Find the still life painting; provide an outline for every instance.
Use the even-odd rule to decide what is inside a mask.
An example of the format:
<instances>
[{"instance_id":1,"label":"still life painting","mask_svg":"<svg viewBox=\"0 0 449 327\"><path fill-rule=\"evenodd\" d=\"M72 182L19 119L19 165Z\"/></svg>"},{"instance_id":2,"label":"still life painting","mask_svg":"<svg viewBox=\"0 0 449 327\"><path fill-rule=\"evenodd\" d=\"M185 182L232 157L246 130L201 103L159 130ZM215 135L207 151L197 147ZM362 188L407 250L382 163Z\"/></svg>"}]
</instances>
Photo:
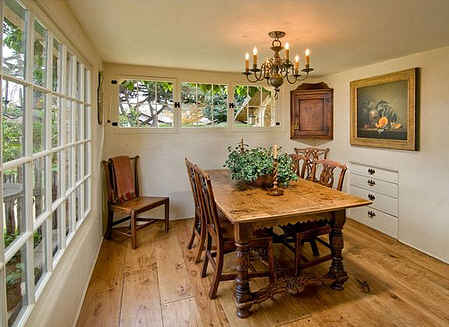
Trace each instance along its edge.
<instances>
[{"instance_id":1,"label":"still life painting","mask_svg":"<svg viewBox=\"0 0 449 327\"><path fill-rule=\"evenodd\" d=\"M415 131L415 109L416 69L410 69L408 70L351 82L351 145L357 145L388 148L407 150L416 150Z\"/></svg>"}]
</instances>

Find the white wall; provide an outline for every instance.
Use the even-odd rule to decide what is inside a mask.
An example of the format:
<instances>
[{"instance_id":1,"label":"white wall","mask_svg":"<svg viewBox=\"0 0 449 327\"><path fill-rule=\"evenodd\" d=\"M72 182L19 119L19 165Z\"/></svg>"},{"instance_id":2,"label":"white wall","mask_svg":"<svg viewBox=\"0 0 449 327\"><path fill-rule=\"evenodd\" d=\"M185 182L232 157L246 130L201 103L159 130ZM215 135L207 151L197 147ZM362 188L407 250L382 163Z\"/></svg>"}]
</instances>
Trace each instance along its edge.
<instances>
[{"instance_id":1,"label":"white wall","mask_svg":"<svg viewBox=\"0 0 449 327\"><path fill-rule=\"evenodd\" d=\"M118 155L140 155L141 183L143 194L152 195L169 195L171 202L170 218L178 218L193 217L192 197L186 173L184 158L187 157L205 169L222 168L227 156L226 145L238 143L243 136L246 143L252 145L261 145L277 143L285 132L282 127L269 131L232 131L223 128L209 129L182 130L178 133L125 133L121 128L108 126L105 130L105 144L104 155L105 159ZM135 77L139 76L143 78L160 77L176 79L176 84L185 81L208 83L234 83L238 82L247 84L241 74L178 69L172 69L143 66L123 65L106 63L104 67L105 73L105 107L110 109L110 116L113 121L117 121L118 108L117 103L118 95L110 81L114 79L119 79L125 76ZM155 210L147 215L161 216L164 212Z\"/></svg>"},{"instance_id":2,"label":"white wall","mask_svg":"<svg viewBox=\"0 0 449 327\"><path fill-rule=\"evenodd\" d=\"M317 142L331 148L330 158L343 162L354 161L398 170L400 187L399 202L399 240L449 263L449 99L449 47L445 47L347 71L321 78L334 90L334 140L329 142ZM350 81L407 69L414 67L420 68L418 83L418 108L420 113L418 133L419 151L404 151L350 146ZM289 140L289 135L284 135L282 142L287 148L292 148L299 143Z\"/></svg>"},{"instance_id":3,"label":"white wall","mask_svg":"<svg viewBox=\"0 0 449 327\"><path fill-rule=\"evenodd\" d=\"M76 50L76 55L84 58L90 65L91 72L94 79L91 90L93 107L91 120L92 124L92 157L93 162L92 181L92 211L78 231L62 257L34 308L34 309L26 325L36 327L40 326L51 327L71 326L77 319L83 296L89 281L91 268L94 266L99 247L102 239L100 214L101 196L101 175L99 175L99 162L103 148L104 129L97 125L96 90L97 83L96 79L97 73L102 64L102 60L91 42L86 36L65 1L55 0L24 0L26 5L37 12L42 22L56 34L58 38Z\"/></svg>"}]
</instances>

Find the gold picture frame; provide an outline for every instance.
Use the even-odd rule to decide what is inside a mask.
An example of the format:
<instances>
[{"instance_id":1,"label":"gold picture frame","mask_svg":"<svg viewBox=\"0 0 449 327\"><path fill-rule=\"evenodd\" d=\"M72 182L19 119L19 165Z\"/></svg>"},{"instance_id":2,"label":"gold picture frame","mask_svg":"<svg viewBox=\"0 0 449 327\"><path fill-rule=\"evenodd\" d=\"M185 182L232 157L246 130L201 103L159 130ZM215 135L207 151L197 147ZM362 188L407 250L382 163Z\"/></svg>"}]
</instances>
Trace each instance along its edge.
<instances>
[{"instance_id":1,"label":"gold picture frame","mask_svg":"<svg viewBox=\"0 0 449 327\"><path fill-rule=\"evenodd\" d=\"M350 144L352 145L407 150L413 151L417 149L416 138L416 78L417 68L414 68L406 70L350 82L350 107L351 111Z\"/></svg>"}]
</instances>

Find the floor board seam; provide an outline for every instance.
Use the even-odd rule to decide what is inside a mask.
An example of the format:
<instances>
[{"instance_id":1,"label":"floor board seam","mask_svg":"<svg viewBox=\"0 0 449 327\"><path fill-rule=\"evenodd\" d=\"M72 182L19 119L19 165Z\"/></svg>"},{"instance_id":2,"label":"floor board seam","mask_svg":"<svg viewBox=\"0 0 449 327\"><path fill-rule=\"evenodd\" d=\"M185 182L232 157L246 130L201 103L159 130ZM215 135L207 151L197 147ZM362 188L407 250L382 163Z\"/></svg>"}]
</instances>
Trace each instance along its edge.
<instances>
[{"instance_id":1,"label":"floor board seam","mask_svg":"<svg viewBox=\"0 0 449 327\"><path fill-rule=\"evenodd\" d=\"M183 301L188 299L195 298L195 296L193 295L192 295L182 298L174 300L167 301L165 302L161 302L161 304L165 304L165 305L177 302Z\"/></svg>"},{"instance_id":2,"label":"floor board seam","mask_svg":"<svg viewBox=\"0 0 449 327\"><path fill-rule=\"evenodd\" d=\"M122 272L122 280L120 300L120 304L119 307L120 307L119 311L119 315L118 320L119 318L118 325L120 327L121 325L121 318L122 310L123 300L123 296L125 280L125 273Z\"/></svg>"}]
</instances>

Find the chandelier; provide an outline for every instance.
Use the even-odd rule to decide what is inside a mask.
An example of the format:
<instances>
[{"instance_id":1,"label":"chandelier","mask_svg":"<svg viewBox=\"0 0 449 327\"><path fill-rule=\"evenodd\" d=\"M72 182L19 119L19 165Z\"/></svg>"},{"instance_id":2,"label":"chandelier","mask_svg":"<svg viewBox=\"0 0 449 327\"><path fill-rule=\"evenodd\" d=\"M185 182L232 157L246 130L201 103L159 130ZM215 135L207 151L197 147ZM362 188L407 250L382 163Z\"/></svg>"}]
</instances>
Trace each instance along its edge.
<instances>
[{"instance_id":1,"label":"chandelier","mask_svg":"<svg viewBox=\"0 0 449 327\"><path fill-rule=\"evenodd\" d=\"M246 53L245 58L245 70L243 73L250 82L254 83L265 79L268 85L274 88L276 97L278 97L279 90L285 79L290 84L295 84L296 82L305 80L313 70L310 66L310 50L306 48L305 55L305 66L301 71L300 68L299 56L297 54L294 59L294 64L290 60L290 47L287 42L284 47L279 39L286 35L286 33L281 31L273 31L267 34L273 39L271 49L274 53L273 57L268 59L258 67L258 52L255 46L253 50L253 64L251 70L249 67L249 53ZM281 59L280 52L285 49L285 57Z\"/></svg>"}]
</instances>

